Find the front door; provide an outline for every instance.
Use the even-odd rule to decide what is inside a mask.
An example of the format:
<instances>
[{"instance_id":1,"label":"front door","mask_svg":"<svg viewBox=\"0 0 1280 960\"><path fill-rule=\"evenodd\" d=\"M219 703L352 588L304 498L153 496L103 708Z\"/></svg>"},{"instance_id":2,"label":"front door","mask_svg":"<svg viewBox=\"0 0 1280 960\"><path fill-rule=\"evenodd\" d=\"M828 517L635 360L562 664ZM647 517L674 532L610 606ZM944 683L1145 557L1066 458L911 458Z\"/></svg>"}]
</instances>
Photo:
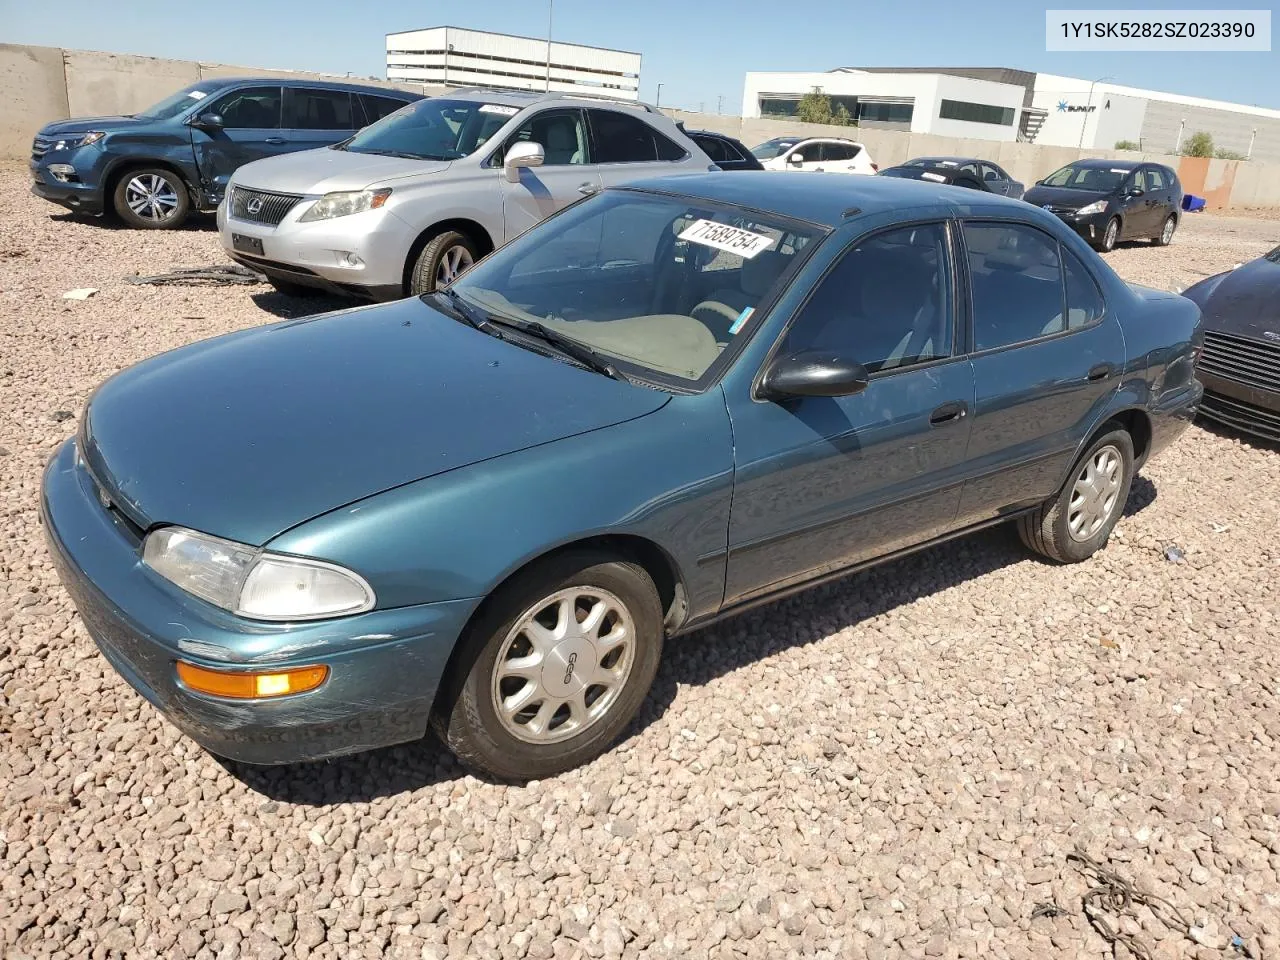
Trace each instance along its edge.
<instances>
[{"instance_id":1,"label":"front door","mask_svg":"<svg viewBox=\"0 0 1280 960\"><path fill-rule=\"evenodd\" d=\"M600 175L591 163L589 138L583 113L579 108L542 111L528 118L494 155L491 162L497 169L502 192L505 239L510 240L565 206L598 192L601 187ZM519 182L511 184L501 172L505 151L516 142L534 142L543 146L544 162L542 166L519 168Z\"/></svg>"},{"instance_id":2,"label":"front door","mask_svg":"<svg viewBox=\"0 0 1280 960\"><path fill-rule=\"evenodd\" d=\"M730 526L726 604L746 599L934 537L953 526L959 501L973 396L971 364L954 350L955 283L946 224L930 223L884 231L857 242L826 276L794 320L775 357L818 348L860 361L872 375L865 392L844 398L801 397L764 401L749 395L727 397L735 438L735 485Z\"/></svg>"},{"instance_id":3,"label":"front door","mask_svg":"<svg viewBox=\"0 0 1280 960\"><path fill-rule=\"evenodd\" d=\"M220 115L224 121L221 129L204 130L191 127L192 144L203 187L212 200L221 197L232 174L238 167L256 160L291 151L290 146L282 128L282 89L278 86L256 86L238 88L221 96L200 113Z\"/></svg>"},{"instance_id":4,"label":"front door","mask_svg":"<svg viewBox=\"0 0 1280 960\"><path fill-rule=\"evenodd\" d=\"M970 477L961 500L960 523L967 524L991 519L1005 512L1043 502L1057 492L1076 452L1098 424L1102 412L1117 389L1125 363L1125 341L1116 318L1106 313L1100 289L1084 263L1053 237L1027 224L972 222L963 225L972 294L973 369L977 394L968 454Z\"/></svg>"}]
</instances>

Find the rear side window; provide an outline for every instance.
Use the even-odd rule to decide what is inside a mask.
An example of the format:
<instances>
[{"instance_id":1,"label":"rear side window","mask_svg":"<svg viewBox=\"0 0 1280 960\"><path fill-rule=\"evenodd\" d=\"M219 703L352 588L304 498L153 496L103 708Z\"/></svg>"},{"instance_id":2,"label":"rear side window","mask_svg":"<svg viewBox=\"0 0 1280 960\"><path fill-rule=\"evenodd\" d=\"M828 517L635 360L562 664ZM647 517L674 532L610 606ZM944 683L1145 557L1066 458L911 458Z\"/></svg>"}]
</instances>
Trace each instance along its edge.
<instances>
[{"instance_id":1,"label":"rear side window","mask_svg":"<svg viewBox=\"0 0 1280 960\"><path fill-rule=\"evenodd\" d=\"M275 129L281 126L281 87L277 86L241 88L226 95L208 112L221 114L225 128L236 129Z\"/></svg>"},{"instance_id":2,"label":"rear side window","mask_svg":"<svg viewBox=\"0 0 1280 960\"><path fill-rule=\"evenodd\" d=\"M1147 189L1150 191L1163 191L1167 185L1162 172L1158 168L1152 167L1146 169L1147 183Z\"/></svg>"},{"instance_id":3,"label":"rear side window","mask_svg":"<svg viewBox=\"0 0 1280 960\"><path fill-rule=\"evenodd\" d=\"M843 161L853 159L859 151L858 147L848 144L829 142L822 145L821 159L825 161Z\"/></svg>"},{"instance_id":4,"label":"rear side window","mask_svg":"<svg viewBox=\"0 0 1280 960\"><path fill-rule=\"evenodd\" d=\"M332 130L353 130L362 125L353 119L352 97L348 92L292 87L287 87L284 92L284 114L283 127L293 129Z\"/></svg>"},{"instance_id":5,"label":"rear side window","mask_svg":"<svg viewBox=\"0 0 1280 960\"><path fill-rule=\"evenodd\" d=\"M963 227L971 280L975 350L981 351L1029 341L1064 330L1064 294L1063 273L1056 239L1030 226L1006 223L965 223Z\"/></svg>"},{"instance_id":6,"label":"rear side window","mask_svg":"<svg viewBox=\"0 0 1280 960\"><path fill-rule=\"evenodd\" d=\"M1077 257L1064 247L1061 251L1064 266L1068 315L1068 329L1079 329L1090 325L1100 320L1105 310L1105 303L1097 283Z\"/></svg>"},{"instance_id":7,"label":"rear side window","mask_svg":"<svg viewBox=\"0 0 1280 960\"><path fill-rule=\"evenodd\" d=\"M366 123L371 124L405 106L405 101L374 95L360 94L359 98L364 110Z\"/></svg>"},{"instance_id":8,"label":"rear side window","mask_svg":"<svg viewBox=\"0 0 1280 960\"><path fill-rule=\"evenodd\" d=\"M712 161L717 162L730 161L738 158L729 155L727 148L723 141L713 138L701 137L695 138L695 143L703 150Z\"/></svg>"},{"instance_id":9,"label":"rear side window","mask_svg":"<svg viewBox=\"0 0 1280 960\"><path fill-rule=\"evenodd\" d=\"M636 116L607 110L589 110L595 149L593 156L594 162L601 164L614 163L651 162L662 160L679 160L687 154L683 149Z\"/></svg>"}]
</instances>

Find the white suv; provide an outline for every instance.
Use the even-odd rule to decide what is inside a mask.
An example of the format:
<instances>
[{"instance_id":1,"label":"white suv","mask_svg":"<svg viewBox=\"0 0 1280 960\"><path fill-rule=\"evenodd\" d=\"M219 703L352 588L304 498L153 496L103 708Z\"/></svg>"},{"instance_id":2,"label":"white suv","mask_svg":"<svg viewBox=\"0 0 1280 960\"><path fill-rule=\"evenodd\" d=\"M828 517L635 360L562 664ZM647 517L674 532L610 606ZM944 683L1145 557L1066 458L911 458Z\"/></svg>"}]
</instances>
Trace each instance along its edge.
<instances>
[{"instance_id":1,"label":"white suv","mask_svg":"<svg viewBox=\"0 0 1280 960\"><path fill-rule=\"evenodd\" d=\"M760 160L765 169L813 172L834 172L873 175L879 170L864 145L852 140L840 138L812 138L778 137L760 144L752 150L753 155Z\"/></svg>"},{"instance_id":2,"label":"white suv","mask_svg":"<svg viewBox=\"0 0 1280 960\"><path fill-rule=\"evenodd\" d=\"M638 178L717 169L711 161L673 122L647 105L576 96L470 90L418 101L388 116L333 147L265 159L237 168L217 215L222 244L233 259L262 272L282 292L303 293L319 288L374 299L391 299L428 292L451 281L479 258L563 207L610 186Z\"/></svg>"}]
</instances>

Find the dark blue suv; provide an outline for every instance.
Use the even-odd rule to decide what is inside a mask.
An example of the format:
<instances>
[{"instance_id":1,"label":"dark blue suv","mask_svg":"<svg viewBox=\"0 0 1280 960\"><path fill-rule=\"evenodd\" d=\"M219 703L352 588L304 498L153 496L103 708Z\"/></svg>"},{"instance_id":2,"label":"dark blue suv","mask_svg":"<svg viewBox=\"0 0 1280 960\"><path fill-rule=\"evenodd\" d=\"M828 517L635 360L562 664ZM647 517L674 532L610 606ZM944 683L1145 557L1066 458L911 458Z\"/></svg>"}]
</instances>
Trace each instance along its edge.
<instances>
[{"instance_id":1,"label":"dark blue suv","mask_svg":"<svg viewBox=\"0 0 1280 960\"><path fill-rule=\"evenodd\" d=\"M192 208L211 211L219 204L231 174L242 164L274 155L327 146L349 138L357 130L422 97L414 93L378 87L300 80L232 78L207 80L187 87L134 116L62 120L44 126L35 137L30 164L34 194L73 210L97 215L112 209L130 226L153 229L174 228L183 222Z\"/></svg>"}]
</instances>

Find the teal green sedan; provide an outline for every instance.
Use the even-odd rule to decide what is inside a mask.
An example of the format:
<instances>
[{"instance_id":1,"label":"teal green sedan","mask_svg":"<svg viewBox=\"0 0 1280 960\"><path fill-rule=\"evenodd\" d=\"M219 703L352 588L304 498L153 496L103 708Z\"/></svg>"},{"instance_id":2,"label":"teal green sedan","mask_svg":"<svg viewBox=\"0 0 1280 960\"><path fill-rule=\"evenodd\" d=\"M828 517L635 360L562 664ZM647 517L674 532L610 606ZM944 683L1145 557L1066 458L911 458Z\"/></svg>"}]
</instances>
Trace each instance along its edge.
<instances>
[{"instance_id":1,"label":"teal green sedan","mask_svg":"<svg viewBox=\"0 0 1280 960\"><path fill-rule=\"evenodd\" d=\"M102 653L139 693L212 753L255 764L294 763L417 740L430 728L475 771L510 780L545 777L595 758L626 730L649 692L666 639L817 582L990 525L1012 521L1030 548L1057 564L1084 560L1105 546L1140 467L1183 432L1202 396L1193 370L1202 339L1200 309L1182 297L1126 285L1057 217L1026 204L942 185L880 178L750 173L671 177L608 190L556 214L432 295L250 329L159 355L113 377L90 398L78 435L54 455L43 478L42 517L61 577Z\"/></svg>"}]
</instances>

